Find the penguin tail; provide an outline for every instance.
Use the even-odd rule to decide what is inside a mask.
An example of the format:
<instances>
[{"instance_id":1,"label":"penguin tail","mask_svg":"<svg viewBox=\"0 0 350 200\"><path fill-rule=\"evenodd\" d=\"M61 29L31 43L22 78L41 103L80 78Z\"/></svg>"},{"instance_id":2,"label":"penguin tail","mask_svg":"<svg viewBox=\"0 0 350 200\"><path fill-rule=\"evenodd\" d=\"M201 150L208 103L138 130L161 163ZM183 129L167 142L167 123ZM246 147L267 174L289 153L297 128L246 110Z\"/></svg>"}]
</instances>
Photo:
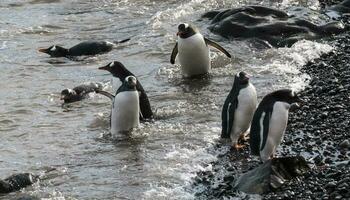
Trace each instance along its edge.
<instances>
[{"instance_id":1,"label":"penguin tail","mask_svg":"<svg viewBox=\"0 0 350 200\"><path fill-rule=\"evenodd\" d=\"M116 44L124 43L130 40L130 38L126 38L128 39L118 40L120 41L114 41L115 45Z\"/></svg>"}]
</instances>

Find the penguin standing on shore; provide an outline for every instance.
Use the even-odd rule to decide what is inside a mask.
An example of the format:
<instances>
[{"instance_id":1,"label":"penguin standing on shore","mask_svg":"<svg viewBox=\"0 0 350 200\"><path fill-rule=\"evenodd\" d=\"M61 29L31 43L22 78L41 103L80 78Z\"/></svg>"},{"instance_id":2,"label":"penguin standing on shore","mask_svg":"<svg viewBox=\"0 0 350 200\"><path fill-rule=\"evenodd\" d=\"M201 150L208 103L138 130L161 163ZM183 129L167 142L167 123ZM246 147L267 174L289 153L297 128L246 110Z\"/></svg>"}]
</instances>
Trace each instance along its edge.
<instances>
[{"instance_id":1,"label":"penguin standing on shore","mask_svg":"<svg viewBox=\"0 0 350 200\"><path fill-rule=\"evenodd\" d=\"M126 68L121 62L115 61L110 63L109 63L105 66L97 68L101 70L106 70L110 72L113 76L118 78L123 82L127 76L136 76L128 70ZM151 109L150 103L146 93L141 84L138 80L135 88L140 92L139 100L141 113L143 119L150 119L153 117L153 113Z\"/></svg>"},{"instance_id":2,"label":"penguin standing on shore","mask_svg":"<svg viewBox=\"0 0 350 200\"><path fill-rule=\"evenodd\" d=\"M238 140L242 135L244 138L244 134L248 129L250 124L255 110L257 105L257 96L255 88L249 81L249 76L243 71L236 74L234 79L234 83L232 88L224 103L222 111L222 129L221 138L231 138L232 146L237 149L244 146L238 145Z\"/></svg>"},{"instance_id":3,"label":"penguin standing on shore","mask_svg":"<svg viewBox=\"0 0 350 200\"><path fill-rule=\"evenodd\" d=\"M41 48L37 50L40 52L45 53L51 56L52 57L70 57L88 55L94 55L99 54L106 53L112 50L117 44L125 42L131 40L129 39L124 39L126 40L112 42L104 41L90 41L82 42L68 49L57 45L54 45L47 48Z\"/></svg>"},{"instance_id":4,"label":"penguin standing on shore","mask_svg":"<svg viewBox=\"0 0 350 200\"><path fill-rule=\"evenodd\" d=\"M261 160L264 162L274 156L276 149L281 142L287 125L289 109L293 105L300 106L296 103L301 103L302 101L295 93L295 92L289 89L282 89L271 93L265 96L260 103L254 115L251 127L250 134L250 146L252 155L260 156Z\"/></svg>"},{"instance_id":5,"label":"penguin standing on shore","mask_svg":"<svg viewBox=\"0 0 350 200\"><path fill-rule=\"evenodd\" d=\"M137 83L137 79L133 76L129 76L125 78L123 83L116 92L113 102L111 114L111 132L113 136L121 132L125 131L129 131L133 128L137 127L139 124L139 114L140 110L139 103L139 94L136 88Z\"/></svg>"},{"instance_id":6,"label":"penguin standing on shore","mask_svg":"<svg viewBox=\"0 0 350 200\"><path fill-rule=\"evenodd\" d=\"M170 62L174 65L176 56L178 55L179 62L181 66L182 73L185 77L189 77L197 75L201 75L205 74L209 72L211 68L211 63L209 55L209 50L208 45L216 48L220 51L224 53L227 57L231 58L231 55L222 47L218 44L202 36L202 34L192 25L185 23L183 23L178 26L178 34L177 32L178 39L172 51Z\"/></svg>"}]
</instances>

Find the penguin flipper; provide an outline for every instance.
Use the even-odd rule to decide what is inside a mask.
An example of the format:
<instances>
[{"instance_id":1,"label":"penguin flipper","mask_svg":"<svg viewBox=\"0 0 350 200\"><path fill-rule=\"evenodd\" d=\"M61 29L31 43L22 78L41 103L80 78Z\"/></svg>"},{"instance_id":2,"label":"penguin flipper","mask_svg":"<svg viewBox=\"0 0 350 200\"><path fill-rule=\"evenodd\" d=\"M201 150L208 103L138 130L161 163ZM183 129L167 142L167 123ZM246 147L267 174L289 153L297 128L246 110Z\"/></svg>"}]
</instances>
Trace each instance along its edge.
<instances>
[{"instance_id":1,"label":"penguin flipper","mask_svg":"<svg viewBox=\"0 0 350 200\"><path fill-rule=\"evenodd\" d=\"M115 41L112 43L117 44L124 43L130 40L130 38L126 38L128 39L118 40L120 41Z\"/></svg>"},{"instance_id":2,"label":"penguin flipper","mask_svg":"<svg viewBox=\"0 0 350 200\"><path fill-rule=\"evenodd\" d=\"M268 110L263 120L263 133L262 144L260 148L260 151L264 149L267 141L269 129L270 121L272 113L272 109L270 110Z\"/></svg>"},{"instance_id":3,"label":"penguin flipper","mask_svg":"<svg viewBox=\"0 0 350 200\"><path fill-rule=\"evenodd\" d=\"M236 107L237 109L238 102L236 98L233 102L225 102L222 112L222 129L221 138L230 138L231 131L233 126L234 118L234 114Z\"/></svg>"},{"instance_id":4,"label":"penguin flipper","mask_svg":"<svg viewBox=\"0 0 350 200\"><path fill-rule=\"evenodd\" d=\"M231 58L231 57L230 53L226 51L223 47L216 43L206 38L204 38L205 41L207 45L209 45L217 49L223 53L228 57Z\"/></svg>"},{"instance_id":5,"label":"penguin flipper","mask_svg":"<svg viewBox=\"0 0 350 200\"><path fill-rule=\"evenodd\" d=\"M96 90L96 93L100 94L109 98L112 100L113 100L115 96L112 94L106 91L100 90Z\"/></svg>"},{"instance_id":6,"label":"penguin flipper","mask_svg":"<svg viewBox=\"0 0 350 200\"><path fill-rule=\"evenodd\" d=\"M261 110L259 111L257 110L254 115L253 120L251 125L250 136L250 144L251 154L259 156L261 151L264 147L266 143L268 135L270 117L271 119L272 110L263 111Z\"/></svg>"},{"instance_id":7,"label":"penguin flipper","mask_svg":"<svg viewBox=\"0 0 350 200\"><path fill-rule=\"evenodd\" d=\"M175 62L175 59L178 53L178 44L177 41L172 51L170 62L172 64L176 63Z\"/></svg>"}]
</instances>

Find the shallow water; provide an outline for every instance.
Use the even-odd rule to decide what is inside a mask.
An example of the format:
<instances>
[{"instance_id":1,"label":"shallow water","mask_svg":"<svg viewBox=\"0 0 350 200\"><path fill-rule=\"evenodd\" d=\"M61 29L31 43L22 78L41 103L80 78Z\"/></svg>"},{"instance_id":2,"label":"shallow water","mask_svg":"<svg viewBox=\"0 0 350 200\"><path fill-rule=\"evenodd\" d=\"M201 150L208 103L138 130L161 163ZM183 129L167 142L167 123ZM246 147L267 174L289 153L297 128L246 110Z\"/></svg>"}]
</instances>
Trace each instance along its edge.
<instances>
[{"instance_id":1,"label":"shallow water","mask_svg":"<svg viewBox=\"0 0 350 200\"><path fill-rule=\"evenodd\" d=\"M30 172L44 175L46 179L23 191L0 197L0 199L9 199L18 197L26 193L43 198L60 199L193 199L194 192L189 186L196 172L200 170L210 170L210 162L215 160L218 152L212 150L219 137L221 124L220 117L222 104L232 85L234 73L244 70L253 75L252 83L256 86L259 98L276 88L289 87L300 89L305 85L307 76L299 73L298 67L326 52L333 48L321 42L301 41L290 48L268 49L255 46L250 41L228 41L212 34L206 29L208 22L199 20L203 12L215 9L228 8L257 3L285 9L293 5L318 9L318 1L296 1L289 0L271 1L259 1L199 0L186 1L108 0L101 1L67 0L2 0L0 4L0 57L1 63L0 86L0 153L0 177L4 178L13 173ZM71 88L85 82L96 81L105 83L105 89L112 92L120 85L118 79L112 79L110 74L96 69L113 60L122 61L129 70L136 74L147 92L156 115L155 122L142 124L130 137L123 137L113 142L108 138L110 102L107 98L95 95L88 99L62 108L59 98L60 91L67 87ZM179 67L169 64L170 54L176 39L175 34L178 22L192 22L197 25L204 35L222 44L233 56L232 62L216 51L212 51L213 67L210 78L196 81L183 79L179 73ZM62 58L51 58L37 52L38 48L58 44L68 47L85 40L119 40L131 37L130 41L120 45L110 53L88 58L78 62ZM307 16L317 21L316 16ZM55 168L47 174L44 172ZM224 146L222 151L228 150Z\"/></svg>"}]
</instances>

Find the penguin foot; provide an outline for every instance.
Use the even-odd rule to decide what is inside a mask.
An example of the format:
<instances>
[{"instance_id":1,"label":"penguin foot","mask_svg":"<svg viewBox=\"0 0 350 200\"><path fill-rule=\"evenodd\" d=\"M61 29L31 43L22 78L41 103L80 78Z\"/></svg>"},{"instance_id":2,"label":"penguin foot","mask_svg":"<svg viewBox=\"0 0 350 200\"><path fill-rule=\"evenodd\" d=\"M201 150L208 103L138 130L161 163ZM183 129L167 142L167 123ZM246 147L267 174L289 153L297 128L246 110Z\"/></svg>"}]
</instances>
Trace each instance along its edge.
<instances>
[{"instance_id":1,"label":"penguin foot","mask_svg":"<svg viewBox=\"0 0 350 200\"><path fill-rule=\"evenodd\" d=\"M248 141L249 137L250 138L248 134L246 133L244 133L240 135L239 140L243 141L244 142Z\"/></svg>"},{"instance_id":2,"label":"penguin foot","mask_svg":"<svg viewBox=\"0 0 350 200\"><path fill-rule=\"evenodd\" d=\"M235 144L232 146L237 150L245 147L245 145Z\"/></svg>"}]
</instances>

